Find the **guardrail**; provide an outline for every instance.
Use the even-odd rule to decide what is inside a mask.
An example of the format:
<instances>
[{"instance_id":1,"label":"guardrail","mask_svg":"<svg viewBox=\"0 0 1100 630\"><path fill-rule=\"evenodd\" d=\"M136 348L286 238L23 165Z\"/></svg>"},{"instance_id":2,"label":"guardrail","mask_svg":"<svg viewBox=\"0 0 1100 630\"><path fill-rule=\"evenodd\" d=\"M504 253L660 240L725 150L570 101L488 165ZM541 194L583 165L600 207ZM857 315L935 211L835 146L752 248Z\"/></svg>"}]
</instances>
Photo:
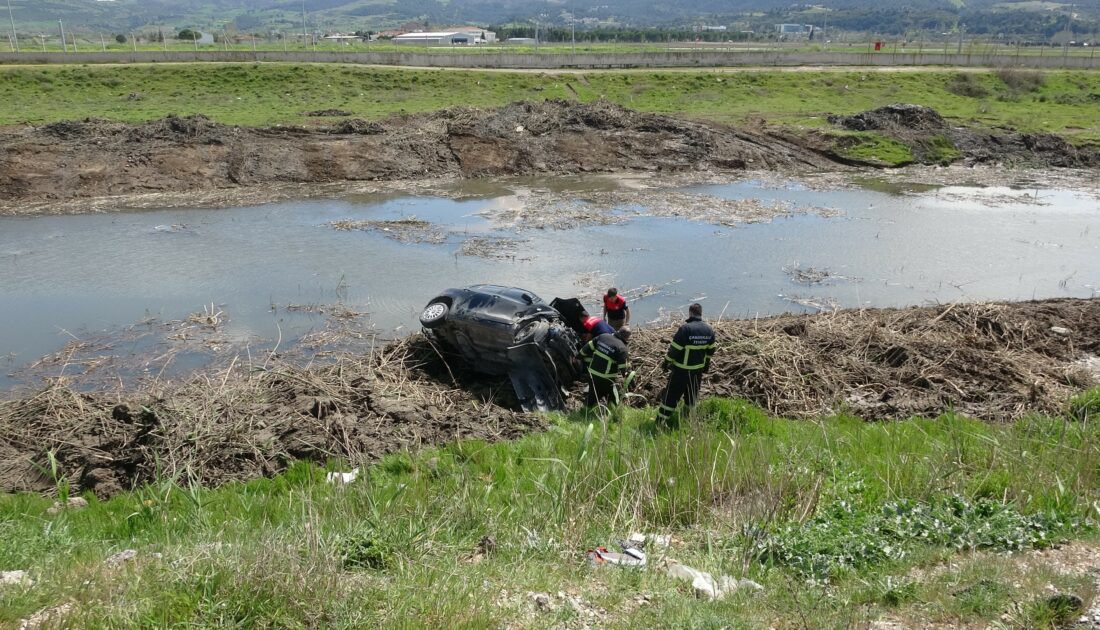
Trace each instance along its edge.
<instances>
[{"instance_id":1,"label":"guardrail","mask_svg":"<svg viewBox=\"0 0 1100 630\"><path fill-rule=\"evenodd\" d=\"M1100 58L1067 54L1047 55L907 53L874 52L856 53L763 51L703 51L624 53L541 54L519 53L435 54L428 52L362 52L198 51L76 52L28 52L0 53L0 64L62 64L196 62L252 62L339 63L438 68L497 69L547 69L766 67L829 66L922 66L1056 68L1082 69L1100 68Z\"/></svg>"}]
</instances>

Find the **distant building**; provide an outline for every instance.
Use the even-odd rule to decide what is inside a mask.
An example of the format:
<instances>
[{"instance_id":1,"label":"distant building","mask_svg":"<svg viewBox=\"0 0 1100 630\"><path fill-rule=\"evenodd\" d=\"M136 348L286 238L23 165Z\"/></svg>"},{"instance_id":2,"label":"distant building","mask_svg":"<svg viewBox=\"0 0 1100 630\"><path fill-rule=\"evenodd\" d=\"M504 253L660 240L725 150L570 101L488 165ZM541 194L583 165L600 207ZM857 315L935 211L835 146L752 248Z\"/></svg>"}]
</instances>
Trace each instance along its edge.
<instances>
[{"instance_id":1,"label":"distant building","mask_svg":"<svg viewBox=\"0 0 1100 630\"><path fill-rule=\"evenodd\" d=\"M334 33L323 37L324 40L347 44L355 40L362 40L363 38L357 35L349 35Z\"/></svg>"},{"instance_id":2,"label":"distant building","mask_svg":"<svg viewBox=\"0 0 1100 630\"><path fill-rule=\"evenodd\" d=\"M536 41L534 38L524 37L512 37L514 38L509 38L503 43L511 45L535 45Z\"/></svg>"},{"instance_id":3,"label":"distant building","mask_svg":"<svg viewBox=\"0 0 1100 630\"><path fill-rule=\"evenodd\" d=\"M811 25L797 24L775 24L776 32L782 35L809 35L813 28Z\"/></svg>"},{"instance_id":4,"label":"distant building","mask_svg":"<svg viewBox=\"0 0 1100 630\"><path fill-rule=\"evenodd\" d=\"M474 30L426 32L418 32L406 33L393 37L393 42L397 44L409 44L427 46L473 45L496 41L496 32L479 29Z\"/></svg>"}]
</instances>

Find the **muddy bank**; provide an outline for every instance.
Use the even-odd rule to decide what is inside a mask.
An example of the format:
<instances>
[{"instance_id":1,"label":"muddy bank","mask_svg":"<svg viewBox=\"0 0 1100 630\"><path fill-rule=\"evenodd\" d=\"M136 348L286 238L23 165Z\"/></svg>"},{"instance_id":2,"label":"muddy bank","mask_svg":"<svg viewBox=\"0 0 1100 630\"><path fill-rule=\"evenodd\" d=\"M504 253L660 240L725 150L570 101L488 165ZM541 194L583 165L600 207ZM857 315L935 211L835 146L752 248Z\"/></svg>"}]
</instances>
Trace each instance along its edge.
<instances>
[{"instance_id":1,"label":"muddy bank","mask_svg":"<svg viewBox=\"0 0 1100 630\"><path fill-rule=\"evenodd\" d=\"M54 453L60 472L75 488L107 496L163 475L210 485L276 474L297 458L321 462L333 457L367 462L390 452L460 439L507 439L545 427L543 418L518 412L507 382L473 381L459 365L449 367L423 337L416 335L390 344L366 357L344 356L329 366L304 369L281 365L258 370L244 362L220 374L199 376L179 385L155 385L143 391L86 394L60 384L0 404L0 490L50 492L54 486L46 453ZM744 397L782 416L809 417L842 409L874 420L934 414L949 410L998 422L1034 412L1054 414L1064 411L1067 398L1096 381L1082 359L1100 354L1100 300L1063 300L867 310L720 322L717 326L721 347L703 394ZM632 344L639 391L652 404L664 383L664 373L657 367L673 327L639 329Z\"/></svg>"},{"instance_id":2,"label":"muddy bank","mask_svg":"<svg viewBox=\"0 0 1100 630\"><path fill-rule=\"evenodd\" d=\"M314 129L282 127L258 129L220 125L202 116L172 117L137 125L92 120L67 122L0 132L0 197L11 206L23 200L36 201L280 184L403 179L446 176L475 177L499 175L626 171L822 167L830 166L829 160L789 142L758 133L631 111L605 102L582 104L560 100L534 103L519 103L495 109L449 108L434 113L394 117L379 123L351 119Z\"/></svg>"},{"instance_id":3,"label":"muddy bank","mask_svg":"<svg viewBox=\"0 0 1100 630\"><path fill-rule=\"evenodd\" d=\"M793 172L870 164L852 159L843 144L849 139L817 132L799 133L763 125L737 128L636 112L605 102L546 101L514 104L495 109L449 108L432 113L393 117L380 122L347 119L314 127L245 128L218 124L202 116L170 117L138 125L90 120L0 130L0 212L13 213L36 207L102 198L185 195L175 203L227 197L210 191L257 190L345 182L628 171L682 172L763 170ZM951 127L935 114L872 113L835 121L841 128L873 130L912 145L917 162L942 163L945 155L968 163L999 162L1064 166L1097 165L1096 150L1074 147L1055 137L996 131L981 132ZM946 153L940 137L949 138L955 148ZM938 152L920 150L931 141Z\"/></svg>"}]
</instances>

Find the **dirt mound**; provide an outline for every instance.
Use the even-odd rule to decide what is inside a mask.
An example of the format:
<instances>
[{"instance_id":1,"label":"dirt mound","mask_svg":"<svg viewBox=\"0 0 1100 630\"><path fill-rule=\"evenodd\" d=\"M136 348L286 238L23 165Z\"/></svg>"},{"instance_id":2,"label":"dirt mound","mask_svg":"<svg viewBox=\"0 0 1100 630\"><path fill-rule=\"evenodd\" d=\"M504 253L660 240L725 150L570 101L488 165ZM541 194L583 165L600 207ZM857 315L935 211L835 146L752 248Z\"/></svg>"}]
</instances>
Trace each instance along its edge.
<instances>
[{"instance_id":1,"label":"dirt mound","mask_svg":"<svg viewBox=\"0 0 1100 630\"><path fill-rule=\"evenodd\" d=\"M1090 167L1100 166L1100 150L1094 146L1074 146L1058 135L1041 133L1021 133L1007 129L988 129L950 125L935 109L913 104L895 104L847 116L829 116L828 121L848 131L873 131L911 147L914 161L925 164L944 164L959 160L969 164L989 163L1027 166ZM854 159L843 150L852 142L850 137L831 138L832 145L823 152L849 164L879 165L873 160Z\"/></svg>"},{"instance_id":2,"label":"dirt mound","mask_svg":"<svg viewBox=\"0 0 1100 630\"><path fill-rule=\"evenodd\" d=\"M50 491L56 486L49 455L56 461L57 478L104 497L163 476L211 485L275 474L297 459L323 462L333 457L367 462L390 452L459 439L508 439L543 427L542 417L520 413L507 381L475 381L457 366L449 368L426 338L416 335L388 345L366 360L347 356L328 366L306 370L283 366L262 371L243 370L195 379L170 389L109 395L80 393L59 384L20 399L0 402L0 491ZM1100 300L1061 300L855 311L722 322L716 325L721 347L704 385L704 394L744 397L780 415L809 418L843 409L873 420L935 415L950 409L987 420L1006 420L1034 412L1059 414L1072 394L1090 385L1093 377L1078 364L1083 355L1100 355ZM638 376L636 390L654 404L666 379L658 366L673 328L637 329L630 345Z\"/></svg>"},{"instance_id":3,"label":"dirt mound","mask_svg":"<svg viewBox=\"0 0 1100 630\"><path fill-rule=\"evenodd\" d=\"M912 131L942 131L949 126L938 112L931 108L912 104L893 104L849 116L828 116L829 122L854 131L884 130L889 131L907 130Z\"/></svg>"},{"instance_id":4,"label":"dirt mound","mask_svg":"<svg viewBox=\"0 0 1100 630\"><path fill-rule=\"evenodd\" d=\"M332 127L330 132L341 134L353 134L364 135L379 134L385 131L384 127L379 123L356 118L343 121Z\"/></svg>"},{"instance_id":5,"label":"dirt mound","mask_svg":"<svg viewBox=\"0 0 1100 630\"><path fill-rule=\"evenodd\" d=\"M547 174L622 171L823 167L837 166L818 153L766 134L636 112L605 102L546 101L535 103L518 103L494 109L452 108L426 114L396 116L382 123L352 119L327 127L308 129L283 126L259 129L221 125L202 116L170 117L137 125L90 120L0 131L0 205L16 207L27 201L54 201L136 193L205 190L284 183L317 183L363 180L411 179L424 177Z\"/></svg>"}]
</instances>

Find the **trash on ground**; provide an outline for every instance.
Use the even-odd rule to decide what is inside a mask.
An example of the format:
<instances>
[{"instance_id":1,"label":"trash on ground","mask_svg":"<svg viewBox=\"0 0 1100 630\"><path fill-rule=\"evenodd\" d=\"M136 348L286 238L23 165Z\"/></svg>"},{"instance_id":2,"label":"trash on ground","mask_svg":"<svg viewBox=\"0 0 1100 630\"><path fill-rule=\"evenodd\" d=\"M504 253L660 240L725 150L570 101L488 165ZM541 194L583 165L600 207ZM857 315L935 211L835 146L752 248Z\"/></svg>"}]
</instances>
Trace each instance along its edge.
<instances>
[{"instance_id":1,"label":"trash on ground","mask_svg":"<svg viewBox=\"0 0 1100 630\"><path fill-rule=\"evenodd\" d=\"M735 579L730 576L724 575L716 579L711 574L683 564L671 559L665 559L662 567L668 576L690 583L697 598L710 600L722 599L731 594L740 590L762 591L763 586L751 580L745 579Z\"/></svg>"},{"instance_id":2,"label":"trash on ground","mask_svg":"<svg viewBox=\"0 0 1100 630\"><path fill-rule=\"evenodd\" d=\"M622 553L608 551L605 547L598 547L594 549L589 549L586 553L589 564L593 566L600 566L604 564L609 564L634 567L644 567L647 562L647 556L643 550L635 548L625 548Z\"/></svg>"},{"instance_id":3,"label":"trash on ground","mask_svg":"<svg viewBox=\"0 0 1100 630\"><path fill-rule=\"evenodd\" d=\"M337 472L329 472L326 476L326 482L334 484L349 484L355 481L359 474L360 470L358 467L347 473Z\"/></svg>"},{"instance_id":4,"label":"trash on ground","mask_svg":"<svg viewBox=\"0 0 1100 630\"><path fill-rule=\"evenodd\" d=\"M638 547L643 548L649 547L654 548L666 548L670 547L672 539L670 535L649 534L633 532L628 539L628 542Z\"/></svg>"}]
</instances>

